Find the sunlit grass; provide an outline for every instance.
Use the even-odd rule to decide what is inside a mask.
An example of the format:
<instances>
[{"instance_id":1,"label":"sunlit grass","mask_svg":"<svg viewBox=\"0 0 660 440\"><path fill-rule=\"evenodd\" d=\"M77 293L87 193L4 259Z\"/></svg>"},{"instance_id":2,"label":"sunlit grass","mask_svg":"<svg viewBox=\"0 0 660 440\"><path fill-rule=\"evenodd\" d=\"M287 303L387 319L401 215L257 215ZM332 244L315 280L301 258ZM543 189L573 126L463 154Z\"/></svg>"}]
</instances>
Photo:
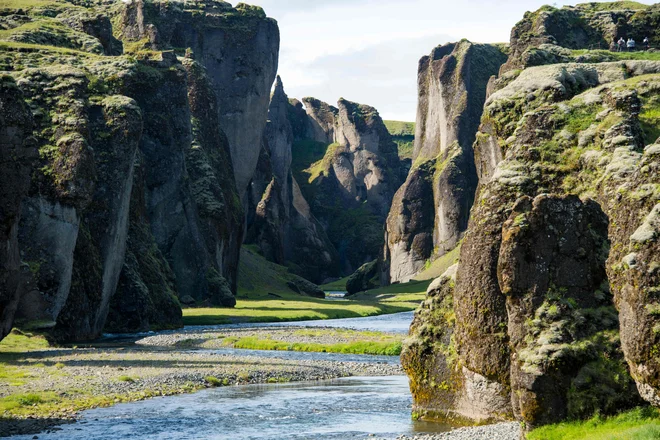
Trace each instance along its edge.
<instances>
[{"instance_id":1,"label":"sunlit grass","mask_svg":"<svg viewBox=\"0 0 660 440\"><path fill-rule=\"evenodd\" d=\"M232 309L220 308L207 308L183 309L184 325L211 325L241 322L277 322L364 317L414 310L423 299L423 295L418 294L399 298L389 298L361 300L331 301L321 299L284 297L280 299L238 299L236 307Z\"/></svg>"},{"instance_id":2,"label":"sunlit grass","mask_svg":"<svg viewBox=\"0 0 660 440\"><path fill-rule=\"evenodd\" d=\"M533 431L527 436L528 440L638 440L648 440L660 438L660 414L657 409L648 408L639 408L609 418L605 418L597 416L587 421L579 421L546 426Z\"/></svg>"},{"instance_id":3,"label":"sunlit grass","mask_svg":"<svg viewBox=\"0 0 660 440\"><path fill-rule=\"evenodd\" d=\"M315 352L354 354L383 355L399 356L401 352L402 340L394 340L389 342L367 341L358 341L347 343L336 343L332 344L310 343L278 341L271 339L259 339L255 337L245 337L234 340L228 337L226 344L239 349L267 350L286 351Z\"/></svg>"}]
</instances>

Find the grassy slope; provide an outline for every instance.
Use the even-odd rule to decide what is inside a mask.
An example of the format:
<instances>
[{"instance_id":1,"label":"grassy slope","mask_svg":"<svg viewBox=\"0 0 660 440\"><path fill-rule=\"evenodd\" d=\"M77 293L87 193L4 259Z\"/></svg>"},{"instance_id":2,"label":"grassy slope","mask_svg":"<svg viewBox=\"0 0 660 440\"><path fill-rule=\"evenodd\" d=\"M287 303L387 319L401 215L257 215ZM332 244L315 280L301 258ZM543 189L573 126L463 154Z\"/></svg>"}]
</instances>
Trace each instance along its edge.
<instances>
[{"instance_id":1,"label":"grassy slope","mask_svg":"<svg viewBox=\"0 0 660 440\"><path fill-rule=\"evenodd\" d=\"M649 5L641 3L634 1L629 1L621 0L619 1L611 2L595 3L597 2L581 3L576 6L587 7L592 10L597 11L601 11L620 10L625 9L640 10L649 8Z\"/></svg>"},{"instance_id":2,"label":"grassy slope","mask_svg":"<svg viewBox=\"0 0 660 440\"><path fill-rule=\"evenodd\" d=\"M398 147L399 159L412 159L413 149L414 144L415 126L415 122L407 122L386 120L384 121L385 125Z\"/></svg>"},{"instance_id":3,"label":"grassy slope","mask_svg":"<svg viewBox=\"0 0 660 440\"><path fill-rule=\"evenodd\" d=\"M346 290L346 284L350 276L348 276L338 280L319 286L325 291L342 291Z\"/></svg>"},{"instance_id":4,"label":"grassy slope","mask_svg":"<svg viewBox=\"0 0 660 440\"><path fill-rule=\"evenodd\" d=\"M427 266L423 272L414 277L414 280L433 280L444 274L448 268L455 264L458 260L460 255L460 243L457 247L448 253L432 262Z\"/></svg>"},{"instance_id":5,"label":"grassy slope","mask_svg":"<svg viewBox=\"0 0 660 440\"><path fill-rule=\"evenodd\" d=\"M588 421L572 422L546 426L535 430L528 434L528 440L649 440L660 438L660 414L657 409L647 408L639 408L607 419L596 416Z\"/></svg>"},{"instance_id":6,"label":"grassy slope","mask_svg":"<svg viewBox=\"0 0 660 440\"><path fill-rule=\"evenodd\" d=\"M252 247L248 246L242 249L239 277L237 304L234 309L206 308L184 309L184 325L210 325L240 322L275 322L358 317L370 316L414 310L423 299L428 282L416 282L391 286L370 291L345 301L331 301L303 296L293 292L286 285L288 274L287 269L265 260Z\"/></svg>"},{"instance_id":7,"label":"grassy slope","mask_svg":"<svg viewBox=\"0 0 660 440\"><path fill-rule=\"evenodd\" d=\"M257 247L253 245L244 245L241 250L238 281L238 299L257 298L277 298L269 293L280 295L294 295L297 300L301 297L289 288L287 284L291 276L287 268L268 261L258 253Z\"/></svg>"},{"instance_id":8,"label":"grassy slope","mask_svg":"<svg viewBox=\"0 0 660 440\"><path fill-rule=\"evenodd\" d=\"M644 51L626 52L612 52L608 50L592 50L582 49L580 50L573 50L572 53L575 56L590 54L597 54L601 53L605 56L612 57L615 61L632 60L643 60L660 61L660 52L648 52ZM641 40L636 43L641 46Z\"/></svg>"}]
</instances>

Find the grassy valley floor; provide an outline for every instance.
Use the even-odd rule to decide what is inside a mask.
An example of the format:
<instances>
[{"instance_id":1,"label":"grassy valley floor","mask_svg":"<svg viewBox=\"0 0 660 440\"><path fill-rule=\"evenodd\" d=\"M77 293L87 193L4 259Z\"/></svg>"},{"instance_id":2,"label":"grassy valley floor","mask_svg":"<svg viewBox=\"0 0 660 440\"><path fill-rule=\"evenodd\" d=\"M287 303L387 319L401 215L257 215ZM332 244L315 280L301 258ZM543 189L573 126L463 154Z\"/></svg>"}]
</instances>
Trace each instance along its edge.
<instances>
[{"instance_id":1,"label":"grassy valley floor","mask_svg":"<svg viewBox=\"0 0 660 440\"><path fill-rule=\"evenodd\" d=\"M415 310L424 297L427 288L432 280L428 279L376 289L356 295L344 300L331 300L314 298L295 293L288 286L291 275L286 268L267 261L252 246L246 246L242 249L237 301L236 307L231 309L221 308L186 308L183 312L185 325L212 325L238 323L280 322L365 317ZM346 278L320 287L327 291L345 291Z\"/></svg>"},{"instance_id":2,"label":"grassy valley floor","mask_svg":"<svg viewBox=\"0 0 660 440\"><path fill-rule=\"evenodd\" d=\"M136 342L141 346L209 349L228 348L262 350L293 351L397 356L401 354L402 343L406 335L369 331L358 331L346 329L314 328L303 328L289 327L283 328L270 327L259 329L226 329L210 332L191 332L172 334L166 334L144 338Z\"/></svg>"}]
</instances>

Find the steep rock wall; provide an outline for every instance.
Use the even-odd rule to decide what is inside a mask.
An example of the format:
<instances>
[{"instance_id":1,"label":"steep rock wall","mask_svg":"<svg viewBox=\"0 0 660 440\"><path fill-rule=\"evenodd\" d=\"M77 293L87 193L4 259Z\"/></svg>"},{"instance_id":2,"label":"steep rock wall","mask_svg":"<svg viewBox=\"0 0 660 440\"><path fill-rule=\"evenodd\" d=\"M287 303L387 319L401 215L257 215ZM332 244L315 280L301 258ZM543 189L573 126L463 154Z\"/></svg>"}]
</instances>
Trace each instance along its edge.
<instances>
[{"instance_id":1,"label":"steep rock wall","mask_svg":"<svg viewBox=\"0 0 660 440\"><path fill-rule=\"evenodd\" d=\"M629 385L632 376L642 397L657 404L656 361L651 354L656 338L651 331L655 324L653 288L657 285L653 253L657 246L654 210L659 196L655 190L657 161L656 136L649 118L657 107L659 62L627 61L618 63L557 65L529 68L507 79L498 80L484 110L482 125L490 131L477 135L492 136L503 158L481 183L462 250L452 304L456 319L451 352L461 367L442 377L454 384L454 399L441 412L475 420L518 418L531 427L554 421L556 414L583 418L596 411L610 412L635 403L638 395ZM553 365L550 353L539 349L550 340L564 348L555 357L565 357L573 367L568 373ZM552 235L551 230L577 234L587 247L567 258L563 245L576 239ZM587 378L610 389L620 402L596 397L598 390L574 388ZM588 329L577 325L566 336L551 335L552 330L590 315ZM453 402L461 401L490 410L477 417ZM528 241L527 233L544 235L549 241L544 248L541 238ZM595 202L582 202L561 196L572 193ZM569 229L550 226L559 221L575 223ZM619 336L629 371L620 362ZM536 199L532 206L525 200L549 193L557 196ZM612 299L601 281L606 270ZM528 268L528 264L548 265L548 271ZM620 323L617 330L612 304L617 306ZM595 353L610 353L608 360L591 356ZM603 214L588 214L596 203ZM577 281L563 275L581 271ZM431 356L445 356L438 348L430 350ZM567 383L576 391L566 398ZM562 264L573 264L568 272L562 272ZM552 295L550 285L558 286L558 293ZM552 205L562 212L554 217ZM604 222L610 223L606 239ZM600 256L605 263L589 260ZM544 308L544 301L556 302ZM601 245L609 240L609 249ZM527 318L535 322L530 328Z\"/></svg>"},{"instance_id":2,"label":"steep rock wall","mask_svg":"<svg viewBox=\"0 0 660 440\"><path fill-rule=\"evenodd\" d=\"M25 269L21 267L18 233L21 205L28 192L33 163L37 152L31 137L33 124L32 113L24 101L22 94L11 77L0 75L0 339L4 338L11 330L16 310L26 287L23 282Z\"/></svg>"},{"instance_id":3,"label":"steep rock wall","mask_svg":"<svg viewBox=\"0 0 660 440\"><path fill-rule=\"evenodd\" d=\"M294 134L294 161L297 167L294 171L304 197L308 201L312 213L319 221L339 255L341 274L348 275L364 264L379 258L382 251L382 225L387 215L393 197L400 184L400 164L396 145L376 110L372 107L341 99L336 108L314 98L304 98L305 108L297 100L292 103L290 112Z\"/></svg>"},{"instance_id":4,"label":"steep rock wall","mask_svg":"<svg viewBox=\"0 0 660 440\"><path fill-rule=\"evenodd\" d=\"M387 241L391 282L407 281L422 269L427 261L433 257L441 256L456 246L466 228L477 184L477 178L472 149L486 96L486 89L491 76L496 73L506 58L499 47L475 44L464 40L458 43L437 47L431 54L420 60L418 74L418 109L412 169L405 183L394 198L387 222ZM407 186L417 187L421 174L432 188L434 218L431 232L427 221L419 224L420 230L404 219L429 216L410 211L410 207L417 203L404 197L415 194L416 190L408 191ZM425 163L423 172L416 171Z\"/></svg>"},{"instance_id":5,"label":"steep rock wall","mask_svg":"<svg viewBox=\"0 0 660 440\"><path fill-rule=\"evenodd\" d=\"M261 134L266 122L271 87L277 73L279 49L279 30L275 20L267 18L263 9L241 3L235 8L223 1L207 0L188 4L162 1L144 2L140 0L127 4L121 14L125 34L129 40L137 41L153 49L191 48L194 59L200 62L206 69L216 95L218 106L218 120L221 128L227 136L231 152L237 189L242 200L246 202L248 187L256 168L261 146Z\"/></svg>"},{"instance_id":6,"label":"steep rock wall","mask_svg":"<svg viewBox=\"0 0 660 440\"><path fill-rule=\"evenodd\" d=\"M271 261L288 266L296 274L318 283L330 277L337 276L338 260L337 253L328 239L325 232L311 212L309 206L292 174L292 150L294 139L294 124L304 127L305 133L310 125L305 115L295 115L296 107L289 101L281 80L278 76L271 100L266 127L264 131L264 145L256 173L251 184L253 216L246 242L258 244L264 256Z\"/></svg>"},{"instance_id":7,"label":"steep rock wall","mask_svg":"<svg viewBox=\"0 0 660 440\"><path fill-rule=\"evenodd\" d=\"M11 329L15 298L22 297L15 322L26 328L48 329L57 340L89 340L100 335L106 323L114 331L132 331L181 325L181 311L176 295L209 304L233 306L236 287L239 250L243 235L244 215L235 182L229 141L217 124L227 106L217 100L222 85L242 83L228 99L240 107L228 110L247 115L242 134L262 136L257 113L267 111L269 87L277 64L278 35L276 23L257 8L210 1L186 5L176 2L132 2L87 6L65 3L51 9L31 8L17 10L3 38L7 49L0 60L0 70L10 72L35 117L32 134L40 154L21 210L24 214L15 232L25 268L19 289L25 292L8 300L2 329ZM209 68L196 61L204 53L214 53L216 63L225 56L235 61ZM164 49L186 47L191 47L183 61ZM34 44L28 52L15 42ZM131 56L104 56L120 54L125 49ZM136 159L141 171L134 176ZM53 45L73 50L51 49ZM10 249L15 257L15 242Z\"/></svg>"}]
</instances>

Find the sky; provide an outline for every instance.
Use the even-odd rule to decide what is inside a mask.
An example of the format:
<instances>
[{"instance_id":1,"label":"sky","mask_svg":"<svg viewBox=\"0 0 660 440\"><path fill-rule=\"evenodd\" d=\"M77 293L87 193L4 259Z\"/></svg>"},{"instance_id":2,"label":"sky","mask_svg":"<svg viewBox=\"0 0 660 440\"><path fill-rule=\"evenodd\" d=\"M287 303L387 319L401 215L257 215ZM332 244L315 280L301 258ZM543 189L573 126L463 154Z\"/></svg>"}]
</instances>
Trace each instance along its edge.
<instances>
[{"instance_id":1,"label":"sky","mask_svg":"<svg viewBox=\"0 0 660 440\"><path fill-rule=\"evenodd\" d=\"M278 20L281 36L279 72L289 98L315 97L334 105L340 97L375 107L384 119L415 121L417 95L417 66L420 58L430 53L435 46L464 38L483 43L508 42L511 29L527 10L534 10L550 2L541 0L264 0L243 0L249 3L262 6L268 15ZM555 6L574 3L559 0Z\"/></svg>"}]
</instances>

